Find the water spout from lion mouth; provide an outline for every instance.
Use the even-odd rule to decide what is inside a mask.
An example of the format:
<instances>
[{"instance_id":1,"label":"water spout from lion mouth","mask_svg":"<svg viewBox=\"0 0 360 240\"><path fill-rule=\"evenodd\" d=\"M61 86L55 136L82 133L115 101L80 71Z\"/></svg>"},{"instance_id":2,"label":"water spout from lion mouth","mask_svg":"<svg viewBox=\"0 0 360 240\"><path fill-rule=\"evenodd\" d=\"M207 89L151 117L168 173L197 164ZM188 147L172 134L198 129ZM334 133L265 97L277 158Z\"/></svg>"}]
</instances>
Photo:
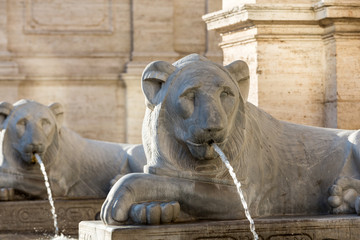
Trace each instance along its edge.
<instances>
[{"instance_id":1,"label":"water spout from lion mouth","mask_svg":"<svg viewBox=\"0 0 360 240\"><path fill-rule=\"evenodd\" d=\"M32 154L31 160L31 164L36 164L36 159L35 154Z\"/></svg>"},{"instance_id":2,"label":"water spout from lion mouth","mask_svg":"<svg viewBox=\"0 0 360 240\"><path fill-rule=\"evenodd\" d=\"M211 140L204 141L200 143L198 143L188 140L186 142L188 148L191 154L197 161L197 162L204 161L214 160L218 158L218 156L215 151L213 145L216 144L220 146L224 146L226 140L220 142L213 139L209 139Z\"/></svg>"},{"instance_id":3,"label":"water spout from lion mouth","mask_svg":"<svg viewBox=\"0 0 360 240\"><path fill-rule=\"evenodd\" d=\"M37 159L36 155L37 155L42 158L43 157L42 154L43 156L42 152L34 151L31 153L30 152L31 157L31 161L29 162L32 164L36 164L38 162Z\"/></svg>"}]
</instances>

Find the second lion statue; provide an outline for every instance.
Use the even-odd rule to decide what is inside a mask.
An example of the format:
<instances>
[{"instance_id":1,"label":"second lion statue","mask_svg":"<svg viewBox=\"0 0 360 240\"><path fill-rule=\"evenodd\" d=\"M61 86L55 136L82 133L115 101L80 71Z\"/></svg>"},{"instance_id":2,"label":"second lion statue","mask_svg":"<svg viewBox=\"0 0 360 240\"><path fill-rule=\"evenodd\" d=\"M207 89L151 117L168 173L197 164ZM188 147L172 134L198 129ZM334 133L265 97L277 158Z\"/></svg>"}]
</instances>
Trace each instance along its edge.
<instances>
[{"instance_id":1,"label":"second lion statue","mask_svg":"<svg viewBox=\"0 0 360 240\"><path fill-rule=\"evenodd\" d=\"M0 191L15 192L15 197L10 194L1 197L7 200L19 199L23 196L27 198L47 198L44 178L34 158L34 154L38 154L45 165L54 197L59 198L105 198L110 188L112 179L119 175L134 172L142 172L145 159L143 147L139 145L120 144L93 140L84 138L62 125L64 113L62 105L57 103L46 106L34 101L26 100L21 100L14 104L0 102Z\"/></svg>"},{"instance_id":2,"label":"second lion statue","mask_svg":"<svg viewBox=\"0 0 360 240\"><path fill-rule=\"evenodd\" d=\"M306 214L343 213L359 212L360 176L360 131L321 128L299 125L277 120L247 101L249 86L249 69L244 61L236 61L223 67L194 53L172 64L161 61L151 63L145 68L142 78L142 87L146 100L147 108L143 128L143 144L147 158L146 173L129 174L123 177L114 185L102 207L101 217L105 224L120 224L127 221L152 224L193 219L240 219L245 217L236 189L225 166L214 149L213 143L217 144L223 151L231 163L242 186L252 217L291 214Z\"/></svg>"}]
</instances>

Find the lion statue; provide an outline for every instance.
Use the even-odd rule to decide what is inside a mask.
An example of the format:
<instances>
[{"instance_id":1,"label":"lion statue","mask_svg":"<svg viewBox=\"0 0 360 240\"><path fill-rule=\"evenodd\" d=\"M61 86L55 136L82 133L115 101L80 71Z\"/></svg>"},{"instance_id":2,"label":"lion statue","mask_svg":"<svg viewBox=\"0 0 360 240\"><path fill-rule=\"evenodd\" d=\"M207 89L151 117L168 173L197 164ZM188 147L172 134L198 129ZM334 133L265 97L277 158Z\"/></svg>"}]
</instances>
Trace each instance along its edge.
<instances>
[{"instance_id":1,"label":"lion statue","mask_svg":"<svg viewBox=\"0 0 360 240\"><path fill-rule=\"evenodd\" d=\"M6 102L0 102L0 187L4 193L8 189L10 200L16 196L30 198L47 198L44 178L34 157L36 153L41 157L46 168L54 197L75 198L105 198L110 188L111 180L117 176L133 172L143 172L143 167L146 163L145 155L141 145L134 145L118 144L87 139L62 126L63 115L63 106L57 102L47 107L34 101L21 100L13 105ZM12 195L15 190L15 196Z\"/></svg>"},{"instance_id":2,"label":"lion statue","mask_svg":"<svg viewBox=\"0 0 360 240\"><path fill-rule=\"evenodd\" d=\"M142 76L142 87L147 107L143 127L143 143L147 159L144 173L135 173L126 175L119 180L110 191L102 207L101 218L105 224L137 223L151 224L204 219L220 220L241 219L245 217L238 194L227 169L214 149L214 144L220 147L229 160L240 182L252 217L265 216L307 214L346 213L359 212L360 176L360 132L356 131L321 128L299 125L277 120L247 101L249 86L249 69L244 61L236 61L223 67L196 54L192 54L172 64L161 61L152 62L145 69Z\"/></svg>"}]
</instances>

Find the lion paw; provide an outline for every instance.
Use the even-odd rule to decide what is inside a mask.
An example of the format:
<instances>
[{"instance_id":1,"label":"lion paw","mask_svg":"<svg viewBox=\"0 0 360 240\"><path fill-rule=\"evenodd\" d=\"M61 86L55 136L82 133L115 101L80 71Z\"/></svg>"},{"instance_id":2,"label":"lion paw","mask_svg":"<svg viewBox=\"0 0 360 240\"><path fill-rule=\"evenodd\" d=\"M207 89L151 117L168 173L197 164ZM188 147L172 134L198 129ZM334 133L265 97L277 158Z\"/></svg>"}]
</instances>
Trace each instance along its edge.
<instances>
[{"instance_id":1,"label":"lion paw","mask_svg":"<svg viewBox=\"0 0 360 240\"><path fill-rule=\"evenodd\" d=\"M176 200L171 202L155 202L145 203L133 204L130 210L129 215L132 221L137 224L151 224L151 225L163 223L169 223L175 221L179 215L180 211L180 205Z\"/></svg>"},{"instance_id":2,"label":"lion paw","mask_svg":"<svg viewBox=\"0 0 360 240\"><path fill-rule=\"evenodd\" d=\"M348 186L344 186L344 183L349 179L345 178L343 179L339 179L336 184L332 186L329 190L330 195L328 199L328 203L332 208L332 213L337 214L347 214L356 212L360 215L360 199L359 194L355 189L351 188L345 188Z\"/></svg>"}]
</instances>

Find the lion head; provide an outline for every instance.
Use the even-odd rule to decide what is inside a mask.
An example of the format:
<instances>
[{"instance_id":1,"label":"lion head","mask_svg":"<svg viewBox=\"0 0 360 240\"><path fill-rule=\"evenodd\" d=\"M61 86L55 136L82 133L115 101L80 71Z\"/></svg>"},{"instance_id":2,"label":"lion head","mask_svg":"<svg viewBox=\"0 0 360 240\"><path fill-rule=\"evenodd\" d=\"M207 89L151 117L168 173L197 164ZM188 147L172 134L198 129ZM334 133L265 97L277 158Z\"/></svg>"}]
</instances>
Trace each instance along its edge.
<instances>
[{"instance_id":1,"label":"lion head","mask_svg":"<svg viewBox=\"0 0 360 240\"><path fill-rule=\"evenodd\" d=\"M224 67L210 61L196 54L192 54L172 64L160 61L150 63L145 69L142 76L142 88L146 99L147 111L144 119L143 130L143 142L148 161L146 168L148 172L194 178L203 178L219 180L227 178L227 171L221 160L211 144L216 143L230 158L235 160L242 148L233 145L239 146L243 140L245 121L245 102L248 94L249 84L249 72L247 64L241 60Z\"/></svg>"},{"instance_id":2,"label":"lion head","mask_svg":"<svg viewBox=\"0 0 360 240\"><path fill-rule=\"evenodd\" d=\"M62 107L59 103L55 103L49 106L45 106L36 102L27 100L21 100L13 105L5 102L0 103L0 137L1 143L0 148L1 152L0 161L0 167L2 175L6 174L17 179L29 177L38 180L42 178L39 168L36 164L34 156L35 153L39 154L45 165L50 165L51 161L56 155L58 148L58 142L59 130L61 125L63 113ZM41 189L43 189L43 183L41 183ZM21 184L26 185L23 180Z\"/></svg>"}]
</instances>

